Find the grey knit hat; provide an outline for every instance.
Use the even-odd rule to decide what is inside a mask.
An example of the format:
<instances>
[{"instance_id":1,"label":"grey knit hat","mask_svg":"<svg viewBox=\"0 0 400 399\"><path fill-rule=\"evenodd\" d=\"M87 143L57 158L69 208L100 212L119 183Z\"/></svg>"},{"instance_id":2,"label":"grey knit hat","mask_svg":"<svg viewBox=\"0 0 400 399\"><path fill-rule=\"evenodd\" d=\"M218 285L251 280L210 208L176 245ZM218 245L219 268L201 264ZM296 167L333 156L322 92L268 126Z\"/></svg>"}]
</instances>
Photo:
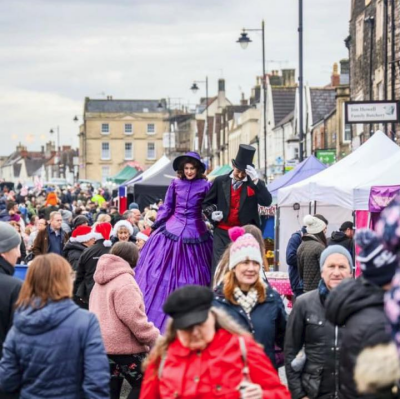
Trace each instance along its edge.
<instances>
[{"instance_id":1,"label":"grey knit hat","mask_svg":"<svg viewBox=\"0 0 400 399\"><path fill-rule=\"evenodd\" d=\"M340 245L331 245L333 246L329 246L321 253L320 262L320 269L322 272L322 268L326 260L330 255L335 254L340 254L346 257L350 265L352 271L353 269L353 261L351 256L348 250L342 246Z\"/></svg>"},{"instance_id":2,"label":"grey knit hat","mask_svg":"<svg viewBox=\"0 0 400 399\"><path fill-rule=\"evenodd\" d=\"M21 242L21 238L19 234L17 232L12 226L5 222L0 222L0 253L6 253L15 248L19 246Z\"/></svg>"}]
</instances>

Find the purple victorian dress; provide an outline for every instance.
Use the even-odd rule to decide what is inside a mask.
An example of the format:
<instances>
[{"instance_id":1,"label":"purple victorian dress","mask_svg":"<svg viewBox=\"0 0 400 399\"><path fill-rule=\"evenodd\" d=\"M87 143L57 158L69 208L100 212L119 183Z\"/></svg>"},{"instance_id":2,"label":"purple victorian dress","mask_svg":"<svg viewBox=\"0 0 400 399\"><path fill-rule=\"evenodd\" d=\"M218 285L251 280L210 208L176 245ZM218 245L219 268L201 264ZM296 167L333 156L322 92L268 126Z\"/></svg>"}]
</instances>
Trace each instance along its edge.
<instances>
[{"instance_id":1,"label":"purple victorian dress","mask_svg":"<svg viewBox=\"0 0 400 399\"><path fill-rule=\"evenodd\" d=\"M155 224L156 229L143 248L135 272L136 279L143 293L148 318L163 332L167 317L161 308L169 294L179 287L191 284L210 286L210 273L212 257L212 238L202 218L202 203L210 187L210 183L203 179L188 180L174 179L168 189L163 206L159 210Z\"/></svg>"}]
</instances>

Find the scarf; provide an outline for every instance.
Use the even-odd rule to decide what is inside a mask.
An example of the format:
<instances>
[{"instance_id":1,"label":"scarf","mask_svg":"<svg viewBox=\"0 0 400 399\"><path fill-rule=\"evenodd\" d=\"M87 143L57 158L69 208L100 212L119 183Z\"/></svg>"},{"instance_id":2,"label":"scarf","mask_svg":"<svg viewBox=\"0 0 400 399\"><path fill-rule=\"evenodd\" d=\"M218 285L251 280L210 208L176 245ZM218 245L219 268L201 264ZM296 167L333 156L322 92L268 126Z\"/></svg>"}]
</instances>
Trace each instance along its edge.
<instances>
[{"instance_id":1,"label":"scarf","mask_svg":"<svg viewBox=\"0 0 400 399\"><path fill-rule=\"evenodd\" d=\"M235 287L234 292L234 297L237 303L243 308L245 312L249 315L258 302L258 293L256 289L254 287L250 289L246 296L239 287Z\"/></svg>"},{"instance_id":2,"label":"scarf","mask_svg":"<svg viewBox=\"0 0 400 399\"><path fill-rule=\"evenodd\" d=\"M322 303L324 303L326 299L330 292L325 283L323 279L321 279L319 283L318 288L320 296Z\"/></svg>"}]
</instances>

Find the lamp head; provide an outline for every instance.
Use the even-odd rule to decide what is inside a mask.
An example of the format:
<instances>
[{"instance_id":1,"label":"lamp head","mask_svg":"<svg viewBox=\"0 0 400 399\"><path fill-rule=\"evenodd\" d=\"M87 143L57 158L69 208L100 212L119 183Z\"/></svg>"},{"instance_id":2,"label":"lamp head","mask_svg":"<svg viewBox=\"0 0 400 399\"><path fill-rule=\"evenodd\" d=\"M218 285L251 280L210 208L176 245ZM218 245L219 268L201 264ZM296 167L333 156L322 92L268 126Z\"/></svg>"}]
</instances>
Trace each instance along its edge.
<instances>
[{"instance_id":1,"label":"lamp head","mask_svg":"<svg viewBox=\"0 0 400 399\"><path fill-rule=\"evenodd\" d=\"M251 43L251 39L249 38L247 33L243 31L240 36L238 40L237 39L237 43L239 43L242 48L242 49L246 49L249 43Z\"/></svg>"}]
</instances>

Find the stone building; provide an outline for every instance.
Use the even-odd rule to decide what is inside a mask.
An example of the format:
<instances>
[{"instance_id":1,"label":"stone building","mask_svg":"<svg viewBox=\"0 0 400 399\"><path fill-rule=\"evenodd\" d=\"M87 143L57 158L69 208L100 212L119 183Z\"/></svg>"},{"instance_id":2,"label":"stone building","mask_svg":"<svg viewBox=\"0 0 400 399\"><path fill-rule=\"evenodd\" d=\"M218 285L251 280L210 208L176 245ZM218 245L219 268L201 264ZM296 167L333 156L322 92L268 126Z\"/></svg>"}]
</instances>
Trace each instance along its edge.
<instances>
[{"instance_id":1,"label":"stone building","mask_svg":"<svg viewBox=\"0 0 400 399\"><path fill-rule=\"evenodd\" d=\"M144 169L157 161L164 153L163 142L163 134L168 131L168 117L167 106L164 102L160 108L160 100L117 100L110 97L104 100L85 98L83 123L80 127L80 152L80 178L106 182L108 178L119 172L128 161L137 161Z\"/></svg>"},{"instance_id":2,"label":"stone building","mask_svg":"<svg viewBox=\"0 0 400 399\"><path fill-rule=\"evenodd\" d=\"M356 101L383 100L398 100L400 96L400 2L396 0L352 0L351 5L350 34L346 41L349 50L350 66L350 86L351 100ZM380 125L376 124L358 124L352 126L352 148L356 148L370 136L371 132L381 129L394 138L399 136L399 125L393 124Z\"/></svg>"}]
</instances>

